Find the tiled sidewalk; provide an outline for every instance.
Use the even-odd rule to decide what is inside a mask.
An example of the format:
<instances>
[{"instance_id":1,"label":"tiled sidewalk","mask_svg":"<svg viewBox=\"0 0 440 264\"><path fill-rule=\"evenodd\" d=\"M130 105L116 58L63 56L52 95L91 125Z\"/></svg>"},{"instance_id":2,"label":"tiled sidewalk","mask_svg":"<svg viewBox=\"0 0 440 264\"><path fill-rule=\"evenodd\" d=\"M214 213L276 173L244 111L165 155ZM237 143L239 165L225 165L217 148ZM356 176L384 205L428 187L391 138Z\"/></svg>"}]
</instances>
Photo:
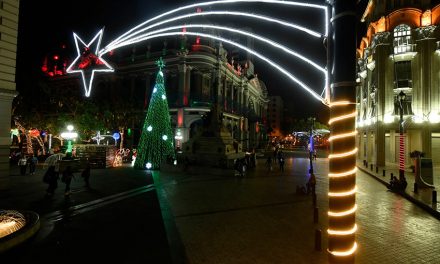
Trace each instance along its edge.
<instances>
[{"instance_id":1,"label":"tiled sidewalk","mask_svg":"<svg viewBox=\"0 0 440 264\"><path fill-rule=\"evenodd\" d=\"M440 205L439 196L438 192L440 188L440 180L438 175L434 177L434 182L435 188L424 188L418 187L416 193L414 188L415 176L413 172L406 170L405 172L405 176L408 182L408 186L405 191L399 194L422 208L440 220ZM380 166L378 167L374 164L369 164L366 167L361 160L357 160L357 167L361 170L367 173L385 185L389 184L391 176L391 172L395 176L399 176L399 171L397 165L393 164L388 164L385 166ZM434 195L436 198L436 202L434 202ZM434 168L434 172L439 171Z\"/></svg>"}]
</instances>

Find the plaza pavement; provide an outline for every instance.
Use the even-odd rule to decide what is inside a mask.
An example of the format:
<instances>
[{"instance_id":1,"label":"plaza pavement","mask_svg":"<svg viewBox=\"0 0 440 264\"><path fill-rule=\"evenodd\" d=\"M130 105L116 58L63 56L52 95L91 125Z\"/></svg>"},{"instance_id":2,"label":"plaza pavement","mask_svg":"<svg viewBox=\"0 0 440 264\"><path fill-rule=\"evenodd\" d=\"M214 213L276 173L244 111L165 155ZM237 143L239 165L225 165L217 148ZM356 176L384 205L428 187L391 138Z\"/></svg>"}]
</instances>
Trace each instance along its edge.
<instances>
[{"instance_id":1,"label":"plaza pavement","mask_svg":"<svg viewBox=\"0 0 440 264\"><path fill-rule=\"evenodd\" d=\"M14 170L11 176L11 192L0 199L0 209L34 210L41 215L42 227L34 239L0 256L4 260L16 263L72 263L95 261L102 263L208 263L236 264L247 263L327 263L327 221L328 159L320 158L313 162L317 183L318 223L314 222L314 208L311 195L296 194L296 186L305 184L308 178L307 170L309 159L297 157L287 157L284 172L274 165L274 171L268 171L262 158L258 160L256 169L249 170L245 177L236 177L232 171L213 170L194 166L185 173L175 169L156 171L151 174L126 167L97 170L92 170L91 183L93 190L85 189L79 176L73 183L73 193L69 199L64 199L61 183L54 198L49 201L43 198L46 186L41 180L43 170L39 168L36 175L19 176ZM440 221L416 204L401 195L388 191L385 185L376 180L372 173L366 175L360 167L357 178L358 192L356 198L359 208L356 214L358 227L357 240L359 247L356 256L356 263L438 263L440 248ZM321 231L321 250L316 250L315 237L317 230Z\"/></svg>"}]
</instances>

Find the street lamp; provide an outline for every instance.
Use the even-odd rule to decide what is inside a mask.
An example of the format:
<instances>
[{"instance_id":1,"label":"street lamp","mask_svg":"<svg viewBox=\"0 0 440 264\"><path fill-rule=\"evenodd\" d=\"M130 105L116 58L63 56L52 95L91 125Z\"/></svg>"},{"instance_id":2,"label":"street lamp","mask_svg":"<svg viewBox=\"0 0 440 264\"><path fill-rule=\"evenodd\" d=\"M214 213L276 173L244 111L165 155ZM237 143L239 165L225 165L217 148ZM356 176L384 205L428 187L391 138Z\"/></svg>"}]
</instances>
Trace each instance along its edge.
<instances>
[{"instance_id":1,"label":"street lamp","mask_svg":"<svg viewBox=\"0 0 440 264\"><path fill-rule=\"evenodd\" d=\"M64 139L68 140L67 151L66 149L66 154L68 153L72 153L72 140L76 139L78 135L76 132L73 132L74 127L72 126L74 125L68 125L67 128L67 132L65 132L61 133L61 137Z\"/></svg>"},{"instance_id":2,"label":"street lamp","mask_svg":"<svg viewBox=\"0 0 440 264\"><path fill-rule=\"evenodd\" d=\"M399 180L402 180L404 177L405 157L405 142L404 138L403 115L403 103L406 98L406 94L402 91L398 94L399 104L399 112L400 116L399 123Z\"/></svg>"}]
</instances>

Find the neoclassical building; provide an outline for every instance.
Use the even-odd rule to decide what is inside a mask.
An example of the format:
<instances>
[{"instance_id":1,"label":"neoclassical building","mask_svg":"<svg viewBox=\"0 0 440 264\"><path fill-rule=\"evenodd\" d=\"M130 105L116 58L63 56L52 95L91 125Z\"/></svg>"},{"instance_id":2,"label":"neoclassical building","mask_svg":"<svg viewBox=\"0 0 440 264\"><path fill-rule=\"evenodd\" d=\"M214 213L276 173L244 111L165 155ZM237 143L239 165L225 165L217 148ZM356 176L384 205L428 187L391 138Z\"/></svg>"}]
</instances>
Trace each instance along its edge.
<instances>
[{"instance_id":1,"label":"neoclassical building","mask_svg":"<svg viewBox=\"0 0 440 264\"><path fill-rule=\"evenodd\" d=\"M440 5L434 6L428 0L416 1L375 1L371 0L362 18L367 22L368 27L357 51L358 59L357 114L357 131L358 158L380 166L390 163L399 163L400 136L399 125L403 120L405 167L412 165L410 153L417 150L425 153L425 157L432 158L434 165L440 165L440 26Z\"/></svg>"},{"instance_id":2,"label":"neoclassical building","mask_svg":"<svg viewBox=\"0 0 440 264\"><path fill-rule=\"evenodd\" d=\"M145 91L145 95L149 96L154 83L157 72L155 61L161 55L165 62L165 87L176 136L175 146L179 147L193 136L202 125L203 115L209 112L214 103L218 103L221 107L223 125L231 134L234 139L241 143L244 150L248 150L254 147L259 147L267 137L265 121L268 101L266 85L254 74L252 61L244 59L236 61L228 55L228 51L218 42L197 39L192 45L187 38L179 41L182 46L182 40L186 48L167 48L167 42L163 42L163 46L160 52L149 52L150 46L146 46L148 50L140 51L143 47L137 47L132 52L131 56L123 58L116 66L117 79L124 80L130 79L129 91L140 90ZM145 80L144 85L140 87L135 87L139 80Z\"/></svg>"},{"instance_id":3,"label":"neoclassical building","mask_svg":"<svg viewBox=\"0 0 440 264\"><path fill-rule=\"evenodd\" d=\"M91 97L98 97L111 102L114 97L122 97L132 104L136 112L146 111L150 96L155 83L156 75L158 70L155 61L161 56L166 65L163 71L165 76L165 86L173 127L175 131L175 148L181 148L183 143L192 138L203 125L203 118L211 109L214 104L219 105L224 127L241 146L244 151L259 147L267 141L266 128L266 120L268 99L266 86L254 72L252 58L245 53L238 53L234 51L227 51L220 42L198 37L190 38L182 36L147 42L143 42L123 48L111 53L106 60L116 69L114 73L97 75L95 79ZM48 57L43 67L53 81L53 86L67 86L63 90L73 89L82 90L79 76L65 75L65 66L70 63L59 59L54 65L53 59ZM139 131L143 122L137 122L128 127L133 131ZM126 143L132 143L134 147L137 141L128 139ZM53 68L57 65L58 72L54 72Z\"/></svg>"}]
</instances>

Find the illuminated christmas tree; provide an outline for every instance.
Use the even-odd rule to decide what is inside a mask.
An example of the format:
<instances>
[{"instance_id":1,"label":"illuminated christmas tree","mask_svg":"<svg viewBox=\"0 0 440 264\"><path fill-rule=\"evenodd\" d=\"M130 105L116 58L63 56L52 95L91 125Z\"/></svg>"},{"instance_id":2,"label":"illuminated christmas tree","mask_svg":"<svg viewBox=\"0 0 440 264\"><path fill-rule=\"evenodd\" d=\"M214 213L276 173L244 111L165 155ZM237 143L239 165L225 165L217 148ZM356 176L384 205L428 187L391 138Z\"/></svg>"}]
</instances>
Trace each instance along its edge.
<instances>
[{"instance_id":1,"label":"illuminated christmas tree","mask_svg":"<svg viewBox=\"0 0 440 264\"><path fill-rule=\"evenodd\" d=\"M153 90L147 112L141 135L137 150L137 154L134 167L138 169L159 169L162 161L166 158L170 157L174 158L173 135L171 127L171 122L164 83L164 78L162 69L165 65L161 57L156 63L159 69L156 79L156 83Z\"/></svg>"}]
</instances>

